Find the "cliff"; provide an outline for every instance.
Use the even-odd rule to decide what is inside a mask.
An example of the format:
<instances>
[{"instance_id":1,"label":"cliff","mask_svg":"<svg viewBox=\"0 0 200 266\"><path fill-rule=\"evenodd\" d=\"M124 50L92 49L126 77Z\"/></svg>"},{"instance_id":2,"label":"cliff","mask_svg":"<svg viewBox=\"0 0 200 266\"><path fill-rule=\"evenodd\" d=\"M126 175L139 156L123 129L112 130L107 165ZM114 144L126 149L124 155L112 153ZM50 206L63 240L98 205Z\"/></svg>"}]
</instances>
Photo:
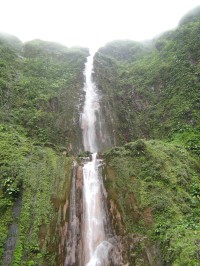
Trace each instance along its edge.
<instances>
[{"instance_id":1,"label":"cliff","mask_svg":"<svg viewBox=\"0 0 200 266\"><path fill-rule=\"evenodd\" d=\"M99 49L95 56L94 66L95 74L95 79L103 95L102 102L108 114L107 117L111 132L117 140L117 144L123 144L138 138L153 139L176 139L180 137L180 133L185 133L184 138L181 139L188 149L195 150L195 145L199 147L198 137L194 138L194 134L199 136L199 84L200 86L199 72L200 56L198 47L200 43L199 36L200 17L198 15L195 20L183 23L176 30L167 32L149 43L139 43L128 41L120 41L112 42Z\"/></svg>"},{"instance_id":2,"label":"cliff","mask_svg":"<svg viewBox=\"0 0 200 266\"><path fill-rule=\"evenodd\" d=\"M106 188L108 193L109 203L113 224L118 234L122 236L121 241L124 252L124 263L130 263L130 265L199 265L199 239L200 235L199 220L199 214L200 140L200 118L199 114L200 106L200 71L199 35L200 23L199 7L185 15L176 29L165 33L151 41L142 43L130 41L114 41L99 49L95 56L94 65L95 72L94 77L102 95L102 105L107 115L108 128L117 146L105 153L106 165L104 171Z\"/></svg>"},{"instance_id":3,"label":"cliff","mask_svg":"<svg viewBox=\"0 0 200 266\"><path fill-rule=\"evenodd\" d=\"M82 95L84 63L88 54L88 49L82 48L68 48L62 45L38 40L31 41L24 44L15 37L7 34L0 34L0 147L1 170L0 189L0 210L1 214L0 225L0 260L3 265L32 265L36 263L40 265L55 265L55 261L59 263L64 260L64 243L63 239L66 235L66 231L72 171L73 154L77 153L81 148L81 131L79 127L79 120Z\"/></svg>"}]
</instances>

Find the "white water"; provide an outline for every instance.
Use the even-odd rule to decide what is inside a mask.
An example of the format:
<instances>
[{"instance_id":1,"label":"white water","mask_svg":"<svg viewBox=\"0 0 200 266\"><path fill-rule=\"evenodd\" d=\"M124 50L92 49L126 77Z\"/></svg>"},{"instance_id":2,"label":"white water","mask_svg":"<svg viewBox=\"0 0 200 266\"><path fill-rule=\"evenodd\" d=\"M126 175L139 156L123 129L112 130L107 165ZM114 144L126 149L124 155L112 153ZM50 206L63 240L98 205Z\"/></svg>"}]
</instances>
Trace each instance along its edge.
<instances>
[{"instance_id":1,"label":"white water","mask_svg":"<svg viewBox=\"0 0 200 266\"><path fill-rule=\"evenodd\" d=\"M87 151L93 152L93 153L98 151L98 144L96 132L96 115L99 111L99 101L96 87L92 79L93 61L93 57L89 56L85 65L85 84L84 88L85 94L85 102L81 120L81 127L83 131L83 140L84 150Z\"/></svg>"},{"instance_id":2,"label":"white water","mask_svg":"<svg viewBox=\"0 0 200 266\"><path fill-rule=\"evenodd\" d=\"M99 112L99 100L96 86L92 81L92 77L93 57L89 55L85 68L85 85L84 89L85 93L85 102L83 111L81 124L83 132L83 140L84 150L92 152L92 161L85 164L83 168L83 210L82 233L82 260L81 265L94 266L109 265L108 260L108 253L112 246L112 244L106 241L106 237L104 225L105 223L105 213L103 203L103 186L101 176L98 171L100 162L97 158L98 146L99 141L96 132L96 128L101 129L101 127L96 125L97 121L96 116ZM103 134L98 131L98 136Z\"/></svg>"}]
</instances>

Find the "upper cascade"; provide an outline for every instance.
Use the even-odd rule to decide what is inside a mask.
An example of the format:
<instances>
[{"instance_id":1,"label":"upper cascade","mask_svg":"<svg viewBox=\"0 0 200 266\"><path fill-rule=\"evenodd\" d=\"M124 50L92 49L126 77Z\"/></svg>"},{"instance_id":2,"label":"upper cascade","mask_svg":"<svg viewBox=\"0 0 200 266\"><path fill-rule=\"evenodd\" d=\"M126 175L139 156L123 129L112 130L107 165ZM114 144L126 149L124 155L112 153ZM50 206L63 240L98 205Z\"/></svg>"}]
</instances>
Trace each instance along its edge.
<instances>
[{"instance_id":1,"label":"upper cascade","mask_svg":"<svg viewBox=\"0 0 200 266\"><path fill-rule=\"evenodd\" d=\"M85 97L85 101L81 122L81 127L83 131L83 141L84 149L85 151L89 151L93 153L98 151L98 144L96 132L96 114L98 114L100 109L96 87L92 79L93 60L93 56L89 56L85 65L85 83L84 87Z\"/></svg>"},{"instance_id":2,"label":"upper cascade","mask_svg":"<svg viewBox=\"0 0 200 266\"><path fill-rule=\"evenodd\" d=\"M85 79L84 89L85 95L85 101L82 114L81 115L81 127L83 135L83 142L84 150L94 153L95 152L101 152L107 148L112 147L112 142L106 126L106 122L105 117L106 110L102 110L102 97L100 92L96 86L92 78L93 74L93 62L94 54L87 57L87 61L85 65L85 69L84 73Z\"/></svg>"}]
</instances>

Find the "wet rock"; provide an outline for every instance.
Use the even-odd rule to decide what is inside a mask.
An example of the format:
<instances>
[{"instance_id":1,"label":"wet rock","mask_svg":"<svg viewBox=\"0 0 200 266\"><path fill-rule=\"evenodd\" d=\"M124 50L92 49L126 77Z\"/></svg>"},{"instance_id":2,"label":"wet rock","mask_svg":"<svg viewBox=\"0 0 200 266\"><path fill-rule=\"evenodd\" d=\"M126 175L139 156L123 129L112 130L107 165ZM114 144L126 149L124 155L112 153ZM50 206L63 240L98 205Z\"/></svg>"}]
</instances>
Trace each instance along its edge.
<instances>
[{"instance_id":1,"label":"wet rock","mask_svg":"<svg viewBox=\"0 0 200 266\"><path fill-rule=\"evenodd\" d=\"M2 263L3 266L11 266L13 261L14 251L16 246L18 235L18 224L17 222L20 215L22 205L22 201L21 197L17 199L13 207L13 222L10 226L8 232L8 237L6 241Z\"/></svg>"},{"instance_id":2,"label":"wet rock","mask_svg":"<svg viewBox=\"0 0 200 266\"><path fill-rule=\"evenodd\" d=\"M68 227L65 241L66 251L66 257L64 263L65 266L68 266L79 265L78 263L80 260L80 248L81 244L80 241L81 235L80 228L82 212L82 167L77 165L75 162L73 169L73 174L71 191L70 198L70 206L69 223Z\"/></svg>"}]
</instances>

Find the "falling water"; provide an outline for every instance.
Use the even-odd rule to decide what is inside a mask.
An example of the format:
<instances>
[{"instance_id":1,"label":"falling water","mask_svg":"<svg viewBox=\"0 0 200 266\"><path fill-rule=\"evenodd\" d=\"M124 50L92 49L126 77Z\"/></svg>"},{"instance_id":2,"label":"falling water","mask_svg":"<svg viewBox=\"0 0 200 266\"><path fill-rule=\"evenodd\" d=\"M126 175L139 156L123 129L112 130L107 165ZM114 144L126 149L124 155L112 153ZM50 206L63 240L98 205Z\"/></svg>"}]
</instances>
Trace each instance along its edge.
<instances>
[{"instance_id":1,"label":"falling water","mask_svg":"<svg viewBox=\"0 0 200 266\"><path fill-rule=\"evenodd\" d=\"M106 221L106 215L103 200L103 187L102 178L99 170L100 166L100 160L97 159L97 153L101 148L101 144L104 140L99 137L104 135L103 130L98 118L100 112L99 97L96 86L92 80L93 57L89 55L85 68L85 84L84 88L85 94L85 102L81 122L83 133L83 140L84 150L92 152L92 161L85 164L83 168L83 209L82 232L82 260L81 265L93 266L108 265L108 254L112 246L112 245L107 239L105 227Z\"/></svg>"},{"instance_id":2,"label":"falling water","mask_svg":"<svg viewBox=\"0 0 200 266\"><path fill-rule=\"evenodd\" d=\"M97 152L98 149L96 129L96 115L99 111L99 101L96 87L92 80L93 59L92 55L87 58L87 62L85 65L85 84L84 88L85 94L85 100L84 109L82 115L82 121L81 125L83 132L83 143L85 151L96 152Z\"/></svg>"}]
</instances>

